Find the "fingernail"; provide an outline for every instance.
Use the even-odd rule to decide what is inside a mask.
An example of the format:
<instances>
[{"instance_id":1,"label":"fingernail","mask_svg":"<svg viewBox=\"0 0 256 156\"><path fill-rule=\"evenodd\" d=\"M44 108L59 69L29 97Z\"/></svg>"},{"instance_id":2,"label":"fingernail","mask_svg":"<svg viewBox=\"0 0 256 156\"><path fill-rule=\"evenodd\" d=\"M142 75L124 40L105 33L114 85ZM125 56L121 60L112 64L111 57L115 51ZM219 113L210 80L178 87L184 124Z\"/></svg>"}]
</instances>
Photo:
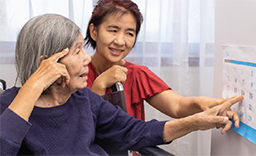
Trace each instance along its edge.
<instances>
[{"instance_id":1,"label":"fingernail","mask_svg":"<svg viewBox=\"0 0 256 156\"><path fill-rule=\"evenodd\" d=\"M227 118L226 116L223 121L226 122L229 120L228 116Z\"/></svg>"},{"instance_id":2,"label":"fingernail","mask_svg":"<svg viewBox=\"0 0 256 156\"><path fill-rule=\"evenodd\" d=\"M68 51L69 49L70 48L66 48L65 50L64 48L64 51Z\"/></svg>"}]
</instances>

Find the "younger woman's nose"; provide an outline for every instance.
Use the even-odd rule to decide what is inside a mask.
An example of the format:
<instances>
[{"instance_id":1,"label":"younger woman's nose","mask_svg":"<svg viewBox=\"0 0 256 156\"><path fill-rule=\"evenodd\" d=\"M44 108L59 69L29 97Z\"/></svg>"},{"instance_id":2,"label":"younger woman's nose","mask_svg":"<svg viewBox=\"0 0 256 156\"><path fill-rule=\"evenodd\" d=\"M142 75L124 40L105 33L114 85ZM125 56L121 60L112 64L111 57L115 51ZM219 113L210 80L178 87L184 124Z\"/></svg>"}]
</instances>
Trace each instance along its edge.
<instances>
[{"instance_id":1,"label":"younger woman's nose","mask_svg":"<svg viewBox=\"0 0 256 156\"><path fill-rule=\"evenodd\" d=\"M120 46L124 45L125 43L125 38L124 40L125 35L121 33L118 33L116 36L115 41L114 39L114 43Z\"/></svg>"}]
</instances>

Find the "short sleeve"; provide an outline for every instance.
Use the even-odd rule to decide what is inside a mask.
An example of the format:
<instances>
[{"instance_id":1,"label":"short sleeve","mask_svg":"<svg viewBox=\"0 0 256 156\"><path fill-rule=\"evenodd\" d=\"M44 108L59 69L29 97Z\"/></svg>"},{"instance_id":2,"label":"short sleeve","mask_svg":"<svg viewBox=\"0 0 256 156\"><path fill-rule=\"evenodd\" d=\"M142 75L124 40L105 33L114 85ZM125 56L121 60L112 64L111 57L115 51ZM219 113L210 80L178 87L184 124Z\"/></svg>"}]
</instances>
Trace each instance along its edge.
<instances>
[{"instance_id":1,"label":"short sleeve","mask_svg":"<svg viewBox=\"0 0 256 156\"><path fill-rule=\"evenodd\" d=\"M141 99L145 99L165 90L170 89L171 89L165 82L145 66L139 66L139 68L133 68L135 69L134 79L132 87L132 103L138 103Z\"/></svg>"}]
</instances>

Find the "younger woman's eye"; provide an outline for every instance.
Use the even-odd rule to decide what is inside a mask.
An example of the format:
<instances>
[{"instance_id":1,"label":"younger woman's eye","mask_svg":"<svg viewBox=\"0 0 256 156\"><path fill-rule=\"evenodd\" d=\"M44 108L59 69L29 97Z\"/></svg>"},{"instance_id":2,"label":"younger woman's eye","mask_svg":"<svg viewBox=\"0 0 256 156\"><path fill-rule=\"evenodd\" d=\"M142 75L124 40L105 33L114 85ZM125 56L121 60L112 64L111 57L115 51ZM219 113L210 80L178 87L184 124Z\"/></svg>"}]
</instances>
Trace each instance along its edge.
<instances>
[{"instance_id":1,"label":"younger woman's eye","mask_svg":"<svg viewBox=\"0 0 256 156\"><path fill-rule=\"evenodd\" d=\"M111 30L107 30L110 32L117 32L117 31L113 29Z\"/></svg>"},{"instance_id":2,"label":"younger woman's eye","mask_svg":"<svg viewBox=\"0 0 256 156\"><path fill-rule=\"evenodd\" d=\"M80 52L80 50L75 53L77 54L81 53Z\"/></svg>"},{"instance_id":3,"label":"younger woman's eye","mask_svg":"<svg viewBox=\"0 0 256 156\"><path fill-rule=\"evenodd\" d=\"M129 36L133 37L135 35L132 33L128 33Z\"/></svg>"}]
</instances>

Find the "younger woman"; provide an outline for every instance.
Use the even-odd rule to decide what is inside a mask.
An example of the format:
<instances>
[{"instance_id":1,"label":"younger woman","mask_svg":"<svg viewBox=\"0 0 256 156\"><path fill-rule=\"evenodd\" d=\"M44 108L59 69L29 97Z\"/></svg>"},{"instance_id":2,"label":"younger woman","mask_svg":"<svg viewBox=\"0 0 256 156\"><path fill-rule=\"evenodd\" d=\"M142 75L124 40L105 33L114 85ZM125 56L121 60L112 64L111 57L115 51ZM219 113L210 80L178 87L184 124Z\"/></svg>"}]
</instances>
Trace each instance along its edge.
<instances>
[{"instance_id":1,"label":"younger woman","mask_svg":"<svg viewBox=\"0 0 256 156\"><path fill-rule=\"evenodd\" d=\"M137 5L130 0L100 0L95 7L90 20L88 24L86 38L85 37L86 44L92 46L96 51L92 56L92 60L89 65L88 86L91 90L100 95L112 92L111 87L114 84L119 81L123 83L127 106L128 114L138 119L145 120L144 107L143 101L145 100L156 109L174 118L181 118L210 108L224 102L226 100L219 98L221 99L206 97L183 97L175 92L161 79L146 67L144 66L134 64L123 59L130 53L130 51L134 46L143 20L142 15ZM231 111L234 116L238 117L236 113ZM229 124L233 124L230 121Z\"/></svg>"}]
</instances>

